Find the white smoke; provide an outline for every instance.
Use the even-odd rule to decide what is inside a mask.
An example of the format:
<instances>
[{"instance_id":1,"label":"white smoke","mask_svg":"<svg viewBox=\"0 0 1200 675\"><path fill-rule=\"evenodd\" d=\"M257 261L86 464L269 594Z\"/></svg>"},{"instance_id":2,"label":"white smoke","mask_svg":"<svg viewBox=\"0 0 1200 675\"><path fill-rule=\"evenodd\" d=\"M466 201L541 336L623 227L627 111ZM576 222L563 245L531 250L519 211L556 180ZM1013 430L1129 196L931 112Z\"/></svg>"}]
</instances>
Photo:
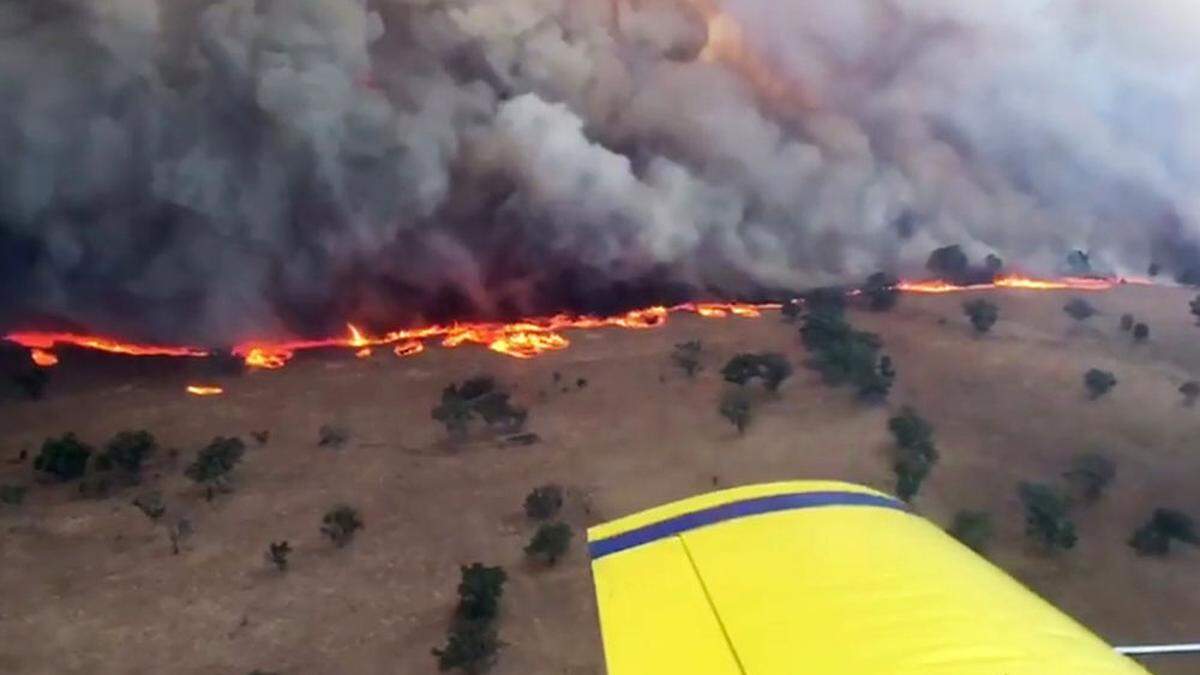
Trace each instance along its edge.
<instances>
[{"instance_id":1,"label":"white smoke","mask_svg":"<svg viewBox=\"0 0 1200 675\"><path fill-rule=\"evenodd\" d=\"M323 329L349 318L398 323L422 313L504 313L592 303L598 296L651 295L680 287L730 295L855 279L881 268L915 274L933 247L960 243L976 260L993 251L1032 272L1056 272L1072 249L1089 250L1097 268L1137 273L1156 260L1181 273L1199 264L1200 200L1192 191L1200 166L1200 8L1180 0L966 3L955 0L726 0L718 5L742 27L742 43L787 95L767 90L741 65L708 58L705 0L208 0L44 0L0 4L0 303L0 323L58 317L102 329L211 342Z\"/></svg>"}]
</instances>

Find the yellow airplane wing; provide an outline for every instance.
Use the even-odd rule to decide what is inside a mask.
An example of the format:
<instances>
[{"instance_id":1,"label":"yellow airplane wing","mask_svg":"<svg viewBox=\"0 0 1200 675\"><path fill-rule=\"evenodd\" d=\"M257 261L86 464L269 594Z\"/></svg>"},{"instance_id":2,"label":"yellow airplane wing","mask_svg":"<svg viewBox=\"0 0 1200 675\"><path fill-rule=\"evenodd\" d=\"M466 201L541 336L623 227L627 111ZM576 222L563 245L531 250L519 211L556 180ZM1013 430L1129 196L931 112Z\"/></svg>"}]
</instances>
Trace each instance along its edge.
<instances>
[{"instance_id":1,"label":"yellow airplane wing","mask_svg":"<svg viewBox=\"0 0 1200 675\"><path fill-rule=\"evenodd\" d=\"M711 493L663 506L589 529L588 537L609 675L1145 675L1146 671L1027 589L891 497L863 487L843 483L803 481L752 486Z\"/></svg>"}]
</instances>

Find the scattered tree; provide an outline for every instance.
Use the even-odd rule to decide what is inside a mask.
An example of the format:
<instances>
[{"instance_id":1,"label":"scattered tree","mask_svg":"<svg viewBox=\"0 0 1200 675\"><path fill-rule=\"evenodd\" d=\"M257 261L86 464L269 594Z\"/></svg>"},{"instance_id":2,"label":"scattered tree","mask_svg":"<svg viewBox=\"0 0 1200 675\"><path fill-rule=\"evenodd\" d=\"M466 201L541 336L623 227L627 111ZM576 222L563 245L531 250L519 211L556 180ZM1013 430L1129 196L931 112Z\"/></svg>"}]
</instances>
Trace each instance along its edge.
<instances>
[{"instance_id":1,"label":"scattered tree","mask_svg":"<svg viewBox=\"0 0 1200 675\"><path fill-rule=\"evenodd\" d=\"M1069 500L1051 485L1024 482L1019 484L1018 493L1025 510L1026 534L1050 552L1057 550L1069 550L1078 542L1074 523L1069 518Z\"/></svg>"},{"instance_id":2,"label":"scattered tree","mask_svg":"<svg viewBox=\"0 0 1200 675\"><path fill-rule=\"evenodd\" d=\"M563 504L563 495L562 490L558 485L548 484L533 489L526 497L524 501L524 510L528 518L535 520L547 520L557 515Z\"/></svg>"},{"instance_id":3,"label":"scattered tree","mask_svg":"<svg viewBox=\"0 0 1200 675\"><path fill-rule=\"evenodd\" d=\"M498 616L499 603L508 576L500 566L490 567L477 562L460 568L461 580L458 588L459 602L456 612L456 620L468 622L491 622Z\"/></svg>"},{"instance_id":4,"label":"scattered tree","mask_svg":"<svg viewBox=\"0 0 1200 675\"><path fill-rule=\"evenodd\" d=\"M0 503L12 506L20 506L23 502L27 493L27 486L11 485L5 484L0 486Z\"/></svg>"},{"instance_id":5,"label":"scattered tree","mask_svg":"<svg viewBox=\"0 0 1200 675\"><path fill-rule=\"evenodd\" d=\"M948 533L962 543L978 553L983 553L994 532L991 516L987 512L979 511L962 510L957 512Z\"/></svg>"},{"instance_id":6,"label":"scattered tree","mask_svg":"<svg viewBox=\"0 0 1200 675\"><path fill-rule=\"evenodd\" d=\"M722 396L719 407L720 414L736 427L739 434L743 434L748 426L752 418L752 409L749 395L741 388L727 390Z\"/></svg>"},{"instance_id":7,"label":"scattered tree","mask_svg":"<svg viewBox=\"0 0 1200 675\"><path fill-rule=\"evenodd\" d=\"M292 550L287 540L280 542L270 542L265 555L266 561L273 565L281 572L286 571L288 564L288 558Z\"/></svg>"},{"instance_id":8,"label":"scattered tree","mask_svg":"<svg viewBox=\"0 0 1200 675\"><path fill-rule=\"evenodd\" d=\"M834 386L849 383L855 386L860 397L866 400L881 401L888 395L896 374L894 365L890 357L880 354L882 343L878 336L872 333L855 330L844 318L842 314L829 311L814 311L805 316L801 332L802 341L812 355L808 365L820 372L827 385Z\"/></svg>"},{"instance_id":9,"label":"scattered tree","mask_svg":"<svg viewBox=\"0 0 1200 675\"><path fill-rule=\"evenodd\" d=\"M211 501L216 491L227 491L229 476L233 469L243 456L245 449L244 443L238 438L217 437L205 447L201 449L196 458L185 470L185 475L195 482L204 486L206 491L206 498Z\"/></svg>"},{"instance_id":10,"label":"scattered tree","mask_svg":"<svg viewBox=\"0 0 1200 675\"><path fill-rule=\"evenodd\" d=\"M1064 477L1076 487L1085 503L1095 503L1114 479L1116 474L1116 465L1109 457L1098 453L1086 453L1077 456L1072 460L1070 469L1064 473Z\"/></svg>"},{"instance_id":11,"label":"scattered tree","mask_svg":"<svg viewBox=\"0 0 1200 675\"><path fill-rule=\"evenodd\" d=\"M969 260L959 245L952 245L933 250L926 263L926 269L936 275L951 279L959 278L968 271Z\"/></svg>"},{"instance_id":12,"label":"scattered tree","mask_svg":"<svg viewBox=\"0 0 1200 675\"><path fill-rule=\"evenodd\" d=\"M764 353L758 354L745 353L734 356L725 366L721 372L726 381L743 386L756 377L761 379L766 389L771 392L776 392L782 383L792 375L793 370L791 365L783 355L776 353Z\"/></svg>"},{"instance_id":13,"label":"scattered tree","mask_svg":"<svg viewBox=\"0 0 1200 675\"><path fill-rule=\"evenodd\" d=\"M436 657L439 670L443 672L458 669L469 675L476 675L487 671L492 666L503 643L499 640L497 632L489 622L459 622L450 630L445 647L432 649L432 654Z\"/></svg>"},{"instance_id":14,"label":"scattered tree","mask_svg":"<svg viewBox=\"0 0 1200 675\"><path fill-rule=\"evenodd\" d=\"M340 504L335 506L324 515L320 531L324 534L338 547L343 547L351 542L356 532L365 526L357 510L347 504Z\"/></svg>"},{"instance_id":15,"label":"scattered tree","mask_svg":"<svg viewBox=\"0 0 1200 675\"><path fill-rule=\"evenodd\" d=\"M108 471L114 468L119 469L134 477L140 473L143 462L157 450L158 446L157 442L153 435L143 429L138 431L122 431L109 440L101 453L97 455L95 462L96 469L100 471Z\"/></svg>"},{"instance_id":16,"label":"scattered tree","mask_svg":"<svg viewBox=\"0 0 1200 675\"><path fill-rule=\"evenodd\" d=\"M1169 552L1171 540L1194 545L1200 545L1200 539L1193 520L1187 514L1173 509L1157 508L1146 523L1137 529L1129 541L1129 545L1141 555L1148 556L1164 556Z\"/></svg>"},{"instance_id":17,"label":"scattered tree","mask_svg":"<svg viewBox=\"0 0 1200 675\"><path fill-rule=\"evenodd\" d=\"M1135 317L1131 314L1126 313L1121 316L1119 324L1121 330L1127 332L1131 331L1133 329L1135 321Z\"/></svg>"},{"instance_id":18,"label":"scattered tree","mask_svg":"<svg viewBox=\"0 0 1200 675\"><path fill-rule=\"evenodd\" d=\"M511 403L509 394L498 389L494 377L480 376L465 381L459 385L452 384L443 390L440 404L433 409L431 416L445 425L451 438L459 440L467 435L470 422L477 417L482 418L486 425L506 433L520 432L529 416L527 410Z\"/></svg>"},{"instance_id":19,"label":"scattered tree","mask_svg":"<svg viewBox=\"0 0 1200 675\"><path fill-rule=\"evenodd\" d=\"M1138 323L1134 325L1132 334L1135 341L1142 342L1148 339L1150 335L1150 330L1147 324L1143 323Z\"/></svg>"},{"instance_id":20,"label":"scattered tree","mask_svg":"<svg viewBox=\"0 0 1200 675\"><path fill-rule=\"evenodd\" d=\"M80 478L84 475L89 458L93 452L92 448L79 440L74 433L68 433L57 439L46 439L41 448L40 454L35 458L34 465L35 470L54 476L60 481L68 481Z\"/></svg>"},{"instance_id":21,"label":"scattered tree","mask_svg":"<svg viewBox=\"0 0 1200 675\"><path fill-rule=\"evenodd\" d=\"M1064 312L1077 321L1084 321L1097 314L1097 310L1088 302L1081 298L1072 298L1063 308Z\"/></svg>"},{"instance_id":22,"label":"scattered tree","mask_svg":"<svg viewBox=\"0 0 1200 675\"><path fill-rule=\"evenodd\" d=\"M567 552L574 534L569 525L562 522L555 522L539 526L528 545L524 549L525 553L532 558L540 560L551 566L555 565L560 557Z\"/></svg>"},{"instance_id":23,"label":"scattered tree","mask_svg":"<svg viewBox=\"0 0 1200 675\"><path fill-rule=\"evenodd\" d=\"M880 312L887 311L895 307L899 299L900 293L898 288L899 279L883 272L878 272L868 277L862 289L863 295L867 298L869 310Z\"/></svg>"},{"instance_id":24,"label":"scattered tree","mask_svg":"<svg viewBox=\"0 0 1200 675\"><path fill-rule=\"evenodd\" d=\"M923 482L928 476L939 457L932 435L932 426L911 408L906 406L900 413L889 420L888 426L896 441L897 449L893 465L897 480L896 494L905 501L910 501L915 498Z\"/></svg>"},{"instance_id":25,"label":"scattered tree","mask_svg":"<svg viewBox=\"0 0 1200 675\"><path fill-rule=\"evenodd\" d=\"M981 334L989 331L998 319L999 311L998 307L994 304L984 299L977 299L963 303L963 308L964 312L977 332Z\"/></svg>"},{"instance_id":26,"label":"scattered tree","mask_svg":"<svg viewBox=\"0 0 1200 675\"><path fill-rule=\"evenodd\" d=\"M691 340L691 341L680 343L675 345L671 357L672 362L678 367L683 370L689 378L694 376L701 368L699 357L702 350L702 343L698 340Z\"/></svg>"},{"instance_id":27,"label":"scattered tree","mask_svg":"<svg viewBox=\"0 0 1200 675\"><path fill-rule=\"evenodd\" d=\"M1118 382L1114 375L1110 372L1094 368L1087 371L1084 376L1084 386L1088 392L1090 400L1096 400L1108 393Z\"/></svg>"},{"instance_id":28,"label":"scattered tree","mask_svg":"<svg viewBox=\"0 0 1200 675\"><path fill-rule=\"evenodd\" d=\"M1184 405L1189 407L1193 406L1198 398L1200 398L1200 382L1194 381L1188 381L1179 387L1179 392L1184 398Z\"/></svg>"}]
</instances>

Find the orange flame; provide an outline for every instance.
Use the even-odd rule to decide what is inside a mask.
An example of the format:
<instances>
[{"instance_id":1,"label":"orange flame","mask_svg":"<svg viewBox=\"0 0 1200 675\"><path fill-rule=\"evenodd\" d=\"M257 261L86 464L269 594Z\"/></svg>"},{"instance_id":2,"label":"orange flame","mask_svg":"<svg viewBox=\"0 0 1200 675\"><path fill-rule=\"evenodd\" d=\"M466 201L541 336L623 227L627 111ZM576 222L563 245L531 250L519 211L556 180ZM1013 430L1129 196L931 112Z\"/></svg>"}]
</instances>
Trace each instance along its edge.
<instances>
[{"instance_id":1,"label":"orange flame","mask_svg":"<svg viewBox=\"0 0 1200 675\"><path fill-rule=\"evenodd\" d=\"M406 340L395 345L393 349L394 354L398 357L404 357L413 356L422 353L425 349L424 343L418 340Z\"/></svg>"},{"instance_id":2,"label":"orange flame","mask_svg":"<svg viewBox=\"0 0 1200 675\"><path fill-rule=\"evenodd\" d=\"M223 394L224 392L223 388L216 386L194 385L189 385L186 389L187 393L196 396L214 396Z\"/></svg>"},{"instance_id":3,"label":"orange flame","mask_svg":"<svg viewBox=\"0 0 1200 675\"><path fill-rule=\"evenodd\" d=\"M1109 290L1125 280L1119 279L1079 277L1067 277L1055 280L1039 279L1014 275L998 277L989 283L968 285L955 285L943 280L915 281L903 281L896 286L900 291L924 294L939 294L1000 288L1032 290L1061 290L1100 291Z\"/></svg>"},{"instance_id":4,"label":"orange flame","mask_svg":"<svg viewBox=\"0 0 1200 675\"><path fill-rule=\"evenodd\" d=\"M37 348L32 348L30 354L31 358L36 365L45 368L57 365L59 361L58 357L52 352Z\"/></svg>"},{"instance_id":5,"label":"orange flame","mask_svg":"<svg viewBox=\"0 0 1200 675\"><path fill-rule=\"evenodd\" d=\"M38 332L18 332L6 335L4 339L28 348L47 350L59 344L65 344L83 348L111 353L138 356L204 357L209 355L209 351L188 347L175 347L122 342L104 337L81 335L70 333Z\"/></svg>"}]
</instances>

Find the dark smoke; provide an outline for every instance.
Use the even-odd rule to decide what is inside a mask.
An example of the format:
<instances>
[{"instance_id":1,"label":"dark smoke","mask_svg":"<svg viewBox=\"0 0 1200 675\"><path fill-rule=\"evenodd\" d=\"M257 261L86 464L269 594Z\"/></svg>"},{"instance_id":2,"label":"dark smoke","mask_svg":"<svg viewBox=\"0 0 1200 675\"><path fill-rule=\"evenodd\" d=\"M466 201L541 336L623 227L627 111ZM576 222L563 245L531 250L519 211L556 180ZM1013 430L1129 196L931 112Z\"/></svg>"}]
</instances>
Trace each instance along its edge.
<instances>
[{"instance_id":1,"label":"dark smoke","mask_svg":"<svg viewBox=\"0 0 1200 675\"><path fill-rule=\"evenodd\" d=\"M879 268L918 274L932 248L959 243L974 261L994 252L1032 272L1059 273L1070 250L1086 250L1097 271L1142 272L1153 259L1175 274L1200 267L1194 186L1200 162L1198 82L1200 8L1180 0L1011 0L998 4L945 0L728 0L721 5L743 25L744 38L801 97L766 96L742 71L701 54L709 36L698 0L529 0L7 0L0 9L0 325L51 320L164 340L227 343L251 337L337 331L345 319L390 326L432 318L504 316L569 308L599 310L693 296L748 296L863 277Z\"/></svg>"}]
</instances>

